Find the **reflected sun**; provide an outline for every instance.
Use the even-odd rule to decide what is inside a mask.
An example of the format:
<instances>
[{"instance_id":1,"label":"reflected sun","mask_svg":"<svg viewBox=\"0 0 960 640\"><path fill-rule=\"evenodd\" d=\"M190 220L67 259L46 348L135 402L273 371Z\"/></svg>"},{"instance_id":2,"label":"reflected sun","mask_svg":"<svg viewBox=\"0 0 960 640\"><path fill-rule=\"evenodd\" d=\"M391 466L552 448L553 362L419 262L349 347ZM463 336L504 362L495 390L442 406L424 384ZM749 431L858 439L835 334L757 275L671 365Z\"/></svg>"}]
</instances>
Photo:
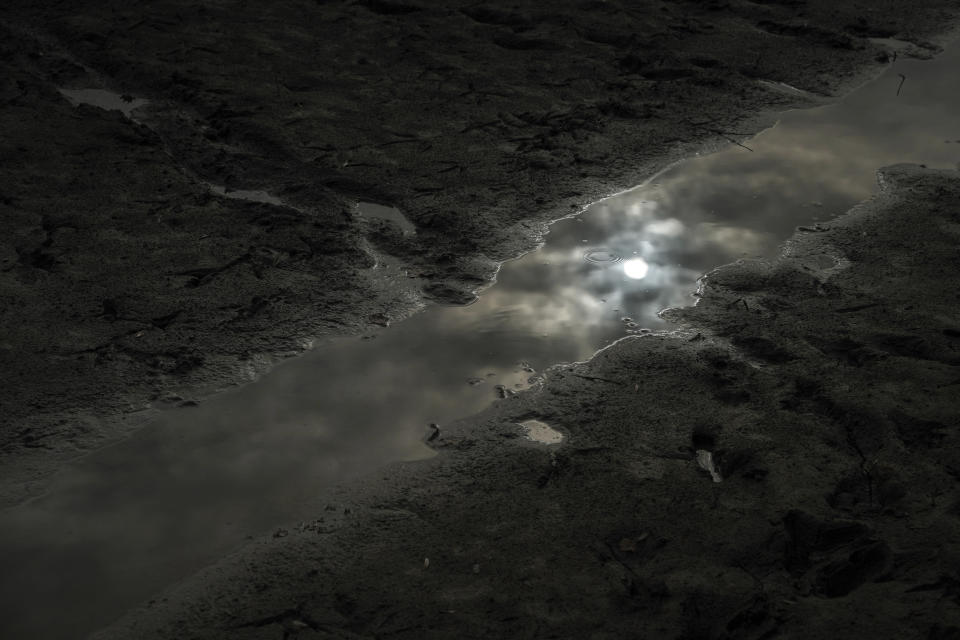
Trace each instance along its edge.
<instances>
[{"instance_id":1,"label":"reflected sun","mask_svg":"<svg viewBox=\"0 0 960 640\"><path fill-rule=\"evenodd\" d=\"M649 268L648 262L641 258L634 258L623 262L623 269L626 276L635 279L642 279L647 275Z\"/></svg>"}]
</instances>

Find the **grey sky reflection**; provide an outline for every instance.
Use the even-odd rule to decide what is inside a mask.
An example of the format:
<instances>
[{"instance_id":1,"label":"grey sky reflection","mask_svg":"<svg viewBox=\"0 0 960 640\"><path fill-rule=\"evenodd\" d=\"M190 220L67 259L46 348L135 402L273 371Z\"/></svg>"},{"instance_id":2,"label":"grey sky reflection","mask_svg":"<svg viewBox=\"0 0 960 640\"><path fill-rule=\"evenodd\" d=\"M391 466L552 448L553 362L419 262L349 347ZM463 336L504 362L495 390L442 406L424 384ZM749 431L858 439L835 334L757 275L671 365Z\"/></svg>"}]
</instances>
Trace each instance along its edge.
<instances>
[{"instance_id":1,"label":"grey sky reflection","mask_svg":"<svg viewBox=\"0 0 960 640\"><path fill-rule=\"evenodd\" d=\"M688 304L700 273L743 256L772 256L795 226L841 213L874 190L877 167L907 161L950 167L960 160L960 138L960 84L951 81L960 61L960 47L956 46L933 62L900 60L886 75L835 106L784 114L779 125L748 143L753 153L738 147L687 161L656 177L651 184L597 203L585 215L553 224L544 248L505 265L496 284L470 307L434 307L367 340L347 339L319 345L315 352L284 364L260 382L211 400L196 409L173 411L134 437L62 470L50 494L22 507L0 513L0 613L11 637L74 637L107 622L137 602L243 541L281 524L318 514L315 496L321 488L394 461L430 455L420 441L428 422L446 423L484 408L495 396L495 385L522 387L531 374L523 364L538 370L558 362L581 360L626 332L622 317L631 317L642 327L663 327L655 313L666 307ZM596 264L583 259L587 251L601 249L619 254L624 262ZM623 266L635 258L645 260L649 269L642 279L628 277ZM47 602L57 616L41 616L35 607L17 607L25 599ZM896 97L897 73L908 75L902 94Z\"/></svg>"}]
</instances>

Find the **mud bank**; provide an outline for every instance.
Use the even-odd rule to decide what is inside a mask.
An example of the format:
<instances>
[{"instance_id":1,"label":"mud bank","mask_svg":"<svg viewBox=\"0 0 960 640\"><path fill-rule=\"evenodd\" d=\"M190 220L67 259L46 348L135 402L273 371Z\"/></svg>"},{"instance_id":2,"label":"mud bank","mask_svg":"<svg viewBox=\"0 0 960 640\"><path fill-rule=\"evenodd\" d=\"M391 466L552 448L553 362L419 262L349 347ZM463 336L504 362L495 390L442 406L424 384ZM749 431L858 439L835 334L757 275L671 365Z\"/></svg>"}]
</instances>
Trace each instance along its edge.
<instances>
[{"instance_id":1,"label":"mud bank","mask_svg":"<svg viewBox=\"0 0 960 640\"><path fill-rule=\"evenodd\" d=\"M954 638L959 632L960 504L957 476L960 343L956 250L960 228L960 175L901 164L881 171L882 192L837 220L796 233L776 262L748 261L721 267L703 278L696 307L665 311L678 328L616 343L587 362L548 370L539 388L499 402L477 417L447 427L434 443L442 454L429 461L392 467L365 482L317 496L316 520L274 532L132 613L95 638L689 638ZM542 421L565 435L561 445L539 445L523 438L526 420Z\"/></svg>"},{"instance_id":2,"label":"mud bank","mask_svg":"<svg viewBox=\"0 0 960 640\"><path fill-rule=\"evenodd\" d=\"M165 407L194 403L214 390L253 379L278 359L307 350L317 336L348 333L400 319L428 301L462 302L491 281L499 262L534 246L546 223L638 181L670 161L705 145L739 139L767 123L758 113L813 103L877 72L897 48L927 56L958 16L953 2L872 3L870 9L833 2L770 3L618 2L552 3L549 13L534 4L375 2L237 4L152 3L148 12L119 2L73 3L69 11L46 3L5 2L2 9L1 216L6 233L0 242L0 382L4 387L0 441L5 473L0 495L6 505L43 490L43 479L59 462L121 437ZM71 103L58 89L104 88L147 104L130 115ZM389 221L359 218L352 207L358 199L397 205L417 228L409 235ZM266 190L287 206L223 197L208 184L236 190ZM401 265L390 278L371 269L383 255ZM783 91L758 80L784 82L805 92Z\"/></svg>"}]
</instances>

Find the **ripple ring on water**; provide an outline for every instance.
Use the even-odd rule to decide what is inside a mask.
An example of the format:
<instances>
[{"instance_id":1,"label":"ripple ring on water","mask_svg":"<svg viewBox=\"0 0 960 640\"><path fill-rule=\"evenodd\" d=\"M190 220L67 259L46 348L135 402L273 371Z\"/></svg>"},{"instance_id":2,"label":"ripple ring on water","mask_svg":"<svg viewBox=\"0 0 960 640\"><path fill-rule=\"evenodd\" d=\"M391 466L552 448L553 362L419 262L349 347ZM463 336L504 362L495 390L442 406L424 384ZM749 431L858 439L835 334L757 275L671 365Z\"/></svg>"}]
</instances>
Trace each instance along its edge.
<instances>
[{"instance_id":1,"label":"ripple ring on water","mask_svg":"<svg viewBox=\"0 0 960 640\"><path fill-rule=\"evenodd\" d=\"M623 257L608 249L604 248L594 248L586 251L583 255L585 261L595 264L614 264L622 261Z\"/></svg>"}]
</instances>

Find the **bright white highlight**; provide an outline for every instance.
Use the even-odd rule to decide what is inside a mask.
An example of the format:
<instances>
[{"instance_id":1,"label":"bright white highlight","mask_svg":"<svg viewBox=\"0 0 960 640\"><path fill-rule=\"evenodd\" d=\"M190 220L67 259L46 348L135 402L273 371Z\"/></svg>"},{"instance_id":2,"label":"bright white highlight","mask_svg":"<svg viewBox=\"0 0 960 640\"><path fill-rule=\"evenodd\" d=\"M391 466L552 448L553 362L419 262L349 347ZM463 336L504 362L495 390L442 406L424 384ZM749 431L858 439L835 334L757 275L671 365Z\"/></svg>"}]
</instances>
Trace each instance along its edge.
<instances>
[{"instance_id":1,"label":"bright white highlight","mask_svg":"<svg viewBox=\"0 0 960 640\"><path fill-rule=\"evenodd\" d=\"M518 424L524 428L526 439L549 445L559 444L564 438L563 434L553 429L545 423L537 420L527 420Z\"/></svg>"},{"instance_id":2,"label":"bright white highlight","mask_svg":"<svg viewBox=\"0 0 960 640\"><path fill-rule=\"evenodd\" d=\"M649 268L648 262L641 258L635 258L623 262L623 269L626 276L633 279L642 279L647 275Z\"/></svg>"},{"instance_id":3,"label":"bright white highlight","mask_svg":"<svg viewBox=\"0 0 960 640\"><path fill-rule=\"evenodd\" d=\"M667 218L669 219L660 220L649 223L646 227L647 232L653 234L671 237L677 237L683 234L685 230L683 223L679 220L675 218Z\"/></svg>"}]
</instances>

